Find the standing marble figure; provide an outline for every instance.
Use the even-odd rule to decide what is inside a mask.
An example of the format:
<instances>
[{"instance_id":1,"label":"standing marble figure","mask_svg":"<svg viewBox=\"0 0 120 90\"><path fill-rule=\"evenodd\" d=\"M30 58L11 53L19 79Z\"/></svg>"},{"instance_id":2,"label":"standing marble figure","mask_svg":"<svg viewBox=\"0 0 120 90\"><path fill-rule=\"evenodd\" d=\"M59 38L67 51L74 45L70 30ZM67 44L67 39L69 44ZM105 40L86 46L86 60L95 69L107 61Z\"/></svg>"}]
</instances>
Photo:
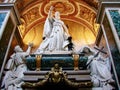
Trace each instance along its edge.
<instances>
[{"instance_id":1,"label":"standing marble figure","mask_svg":"<svg viewBox=\"0 0 120 90\"><path fill-rule=\"evenodd\" d=\"M68 50L68 47L67 47L69 43L68 37L69 39L70 35L68 31L68 29L64 23L60 18L60 12L56 11L55 14L55 15L53 18L52 12L54 8L55 7L51 6L47 17L44 25L43 37L43 41L40 45L38 49L37 49L35 53L40 53L44 51L64 51Z\"/></svg>"}]
</instances>

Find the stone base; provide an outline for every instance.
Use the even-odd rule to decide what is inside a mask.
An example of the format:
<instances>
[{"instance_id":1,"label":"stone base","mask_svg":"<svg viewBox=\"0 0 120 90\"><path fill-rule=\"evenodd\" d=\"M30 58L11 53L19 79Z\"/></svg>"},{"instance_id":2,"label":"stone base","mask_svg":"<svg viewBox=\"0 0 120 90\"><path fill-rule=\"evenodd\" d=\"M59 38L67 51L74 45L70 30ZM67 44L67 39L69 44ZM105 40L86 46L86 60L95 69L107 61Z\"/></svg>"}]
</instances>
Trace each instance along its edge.
<instances>
[{"instance_id":1,"label":"stone base","mask_svg":"<svg viewBox=\"0 0 120 90\"><path fill-rule=\"evenodd\" d=\"M41 54L47 54L51 55L52 53L52 55L55 54L53 55L58 54L72 54L74 52L70 51L45 51Z\"/></svg>"},{"instance_id":2,"label":"stone base","mask_svg":"<svg viewBox=\"0 0 120 90\"><path fill-rule=\"evenodd\" d=\"M72 70L63 70L63 72L66 72L68 76L68 79L76 82L90 81L91 81L90 74L90 70L80 70L76 71ZM39 80L43 80L44 78L44 77L48 71L26 71L25 73L24 71L24 76L23 80L26 82L38 82Z\"/></svg>"},{"instance_id":3,"label":"stone base","mask_svg":"<svg viewBox=\"0 0 120 90\"><path fill-rule=\"evenodd\" d=\"M29 84L23 86L23 89L26 90L58 90L56 89L63 90L61 89L66 90L91 90L92 86L90 75L90 71L88 70L80 70L76 71L72 70L66 70L62 71L67 73L67 77L66 79L68 80L62 79L60 80L63 80L56 83L52 81L50 80L52 79L45 79L45 76L48 71L30 71L24 72L24 76L23 81L26 82L33 83L37 83L36 85L38 85L37 87L30 86L28 86L33 84L31 84L27 85ZM40 84L40 83L43 80L47 80L48 82L43 83L45 84ZM82 83L78 85L81 85L79 86L74 83ZM64 78L64 77L65 76L61 77ZM53 76L52 78L54 78ZM35 86L35 84L33 85ZM87 84L88 83L90 84Z\"/></svg>"}]
</instances>

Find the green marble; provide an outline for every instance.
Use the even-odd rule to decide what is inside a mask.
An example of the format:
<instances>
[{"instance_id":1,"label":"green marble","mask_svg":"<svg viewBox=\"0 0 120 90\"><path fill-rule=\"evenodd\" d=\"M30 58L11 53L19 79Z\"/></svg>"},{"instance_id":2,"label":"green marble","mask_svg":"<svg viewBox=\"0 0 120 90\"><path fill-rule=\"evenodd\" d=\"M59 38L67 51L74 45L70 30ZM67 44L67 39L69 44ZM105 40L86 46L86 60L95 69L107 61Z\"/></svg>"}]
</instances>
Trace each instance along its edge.
<instances>
[{"instance_id":1,"label":"green marble","mask_svg":"<svg viewBox=\"0 0 120 90\"><path fill-rule=\"evenodd\" d=\"M26 61L27 66L29 70L35 70L36 68L36 57L27 57L25 61Z\"/></svg>"},{"instance_id":2,"label":"green marble","mask_svg":"<svg viewBox=\"0 0 120 90\"><path fill-rule=\"evenodd\" d=\"M79 58L79 61L78 65L79 69L87 69L86 64L88 60L88 57L82 56Z\"/></svg>"},{"instance_id":3,"label":"green marble","mask_svg":"<svg viewBox=\"0 0 120 90\"><path fill-rule=\"evenodd\" d=\"M62 69L73 69L74 67L74 62L72 57L67 57L69 56L63 57L58 56L60 57L55 56L57 57L43 57L42 60L41 69L49 69L49 68L54 66L55 62L56 63L60 64L58 65L64 68Z\"/></svg>"},{"instance_id":4,"label":"green marble","mask_svg":"<svg viewBox=\"0 0 120 90\"><path fill-rule=\"evenodd\" d=\"M60 67L62 67L65 71L66 69L69 70L73 70L74 68L74 60L72 56L73 55L43 55L41 59L40 67L41 65L40 69L43 70L48 70L52 68L50 67L53 67L55 63L58 63ZM26 57L26 62L28 69L33 70L37 69L36 68L36 57L34 56L30 56L32 57ZM81 56L78 61L78 68L81 69L86 69L86 63L88 59L87 57Z\"/></svg>"},{"instance_id":5,"label":"green marble","mask_svg":"<svg viewBox=\"0 0 120 90\"><path fill-rule=\"evenodd\" d=\"M109 11L114 24L114 25L116 29L116 31L120 39L120 12L119 14L118 10L111 10Z\"/></svg>"}]
</instances>

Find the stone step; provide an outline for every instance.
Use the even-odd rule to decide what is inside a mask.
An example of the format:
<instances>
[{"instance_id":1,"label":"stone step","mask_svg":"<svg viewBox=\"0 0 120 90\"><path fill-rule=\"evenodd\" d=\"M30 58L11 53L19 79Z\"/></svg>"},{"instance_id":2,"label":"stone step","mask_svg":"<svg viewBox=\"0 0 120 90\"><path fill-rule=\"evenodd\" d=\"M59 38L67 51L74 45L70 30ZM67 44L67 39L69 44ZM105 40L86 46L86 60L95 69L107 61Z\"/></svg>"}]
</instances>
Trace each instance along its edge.
<instances>
[{"instance_id":1,"label":"stone step","mask_svg":"<svg viewBox=\"0 0 120 90\"><path fill-rule=\"evenodd\" d=\"M95 89L89 88L80 88L78 89L72 89L75 90L102 90L102 88ZM23 89L26 90L37 90L32 88L26 88L28 89ZM45 89L40 89L43 90ZM49 90L51 89L46 89ZM53 90L54 90L54 89L53 88ZM66 90L67 90L67 89L66 88ZM70 90L70 89L69 88L69 90Z\"/></svg>"},{"instance_id":2,"label":"stone step","mask_svg":"<svg viewBox=\"0 0 120 90\"><path fill-rule=\"evenodd\" d=\"M68 79L70 80L74 78L74 81L79 82L80 82L83 81L81 82L86 81L91 81L90 75L68 75Z\"/></svg>"},{"instance_id":3,"label":"stone step","mask_svg":"<svg viewBox=\"0 0 120 90\"><path fill-rule=\"evenodd\" d=\"M69 75L89 75L90 74L90 70L75 70L77 71L73 70L63 70L63 72L65 72ZM25 74L23 75L44 75L48 72L50 71L27 71L23 73Z\"/></svg>"},{"instance_id":4,"label":"stone step","mask_svg":"<svg viewBox=\"0 0 120 90\"><path fill-rule=\"evenodd\" d=\"M79 82L88 81L92 80L90 78L90 71L88 70L81 70L75 71L71 70L67 70L62 72L66 72L68 76L67 77L68 79L74 81ZM26 82L36 82L44 79L45 78L45 74L50 71L26 71L28 72L24 72L24 75L23 80Z\"/></svg>"},{"instance_id":5,"label":"stone step","mask_svg":"<svg viewBox=\"0 0 120 90\"><path fill-rule=\"evenodd\" d=\"M89 75L68 75L68 79L71 80L73 80L77 82L86 81L90 81L91 80ZM39 76L33 75L35 76L31 76L27 75L29 76L24 76L23 79L25 81L36 82L40 80L43 80L44 78L44 76Z\"/></svg>"}]
</instances>

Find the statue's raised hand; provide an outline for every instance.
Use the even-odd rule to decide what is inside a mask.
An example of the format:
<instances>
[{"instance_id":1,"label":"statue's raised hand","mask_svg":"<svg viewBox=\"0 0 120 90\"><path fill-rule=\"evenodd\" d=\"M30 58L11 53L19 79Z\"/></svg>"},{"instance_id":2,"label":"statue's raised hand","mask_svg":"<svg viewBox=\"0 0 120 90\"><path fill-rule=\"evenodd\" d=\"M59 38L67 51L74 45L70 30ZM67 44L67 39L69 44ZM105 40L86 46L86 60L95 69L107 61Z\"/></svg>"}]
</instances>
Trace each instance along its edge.
<instances>
[{"instance_id":1,"label":"statue's raised hand","mask_svg":"<svg viewBox=\"0 0 120 90\"><path fill-rule=\"evenodd\" d=\"M53 11L54 7L52 5L50 8L50 11Z\"/></svg>"}]
</instances>

